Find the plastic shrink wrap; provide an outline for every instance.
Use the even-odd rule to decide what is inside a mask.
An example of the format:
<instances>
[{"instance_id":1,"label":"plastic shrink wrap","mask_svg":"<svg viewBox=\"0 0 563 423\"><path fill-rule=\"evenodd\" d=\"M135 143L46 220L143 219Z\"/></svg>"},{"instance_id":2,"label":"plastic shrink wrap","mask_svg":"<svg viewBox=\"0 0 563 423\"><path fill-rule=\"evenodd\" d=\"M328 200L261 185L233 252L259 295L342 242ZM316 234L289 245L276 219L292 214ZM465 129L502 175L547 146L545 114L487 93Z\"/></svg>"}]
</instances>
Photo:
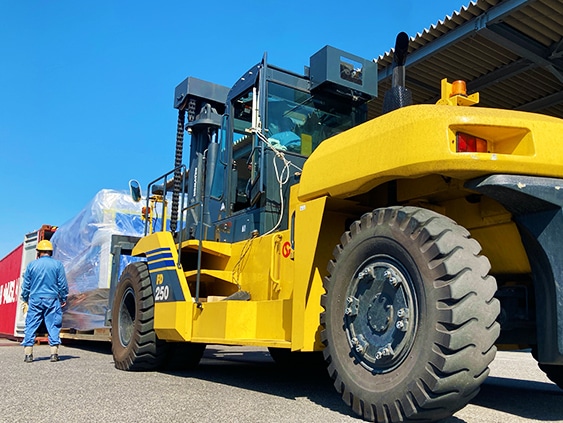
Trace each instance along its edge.
<instances>
[{"instance_id":1,"label":"plastic shrink wrap","mask_svg":"<svg viewBox=\"0 0 563 423\"><path fill-rule=\"evenodd\" d=\"M111 267L111 235L143 236L144 232L144 223L141 217L142 203L135 203L126 192L105 189L100 191L80 213L59 228L51 240L54 246L54 258L61 261L64 265L69 286L69 295L63 315L63 328L85 331L104 327L108 301ZM120 273L127 264L138 259L122 255L120 262Z\"/></svg>"}]
</instances>

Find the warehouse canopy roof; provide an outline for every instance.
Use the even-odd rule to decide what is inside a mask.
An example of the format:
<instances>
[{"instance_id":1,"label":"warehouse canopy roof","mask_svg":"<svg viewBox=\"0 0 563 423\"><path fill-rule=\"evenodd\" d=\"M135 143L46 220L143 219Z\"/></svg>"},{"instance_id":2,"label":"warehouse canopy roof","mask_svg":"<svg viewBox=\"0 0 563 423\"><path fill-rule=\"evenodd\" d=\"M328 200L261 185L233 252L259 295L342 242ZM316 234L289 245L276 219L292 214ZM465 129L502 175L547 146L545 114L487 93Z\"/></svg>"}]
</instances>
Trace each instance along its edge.
<instances>
[{"instance_id":1,"label":"warehouse canopy roof","mask_svg":"<svg viewBox=\"0 0 563 423\"><path fill-rule=\"evenodd\" d=\"M480 106L530 111L563 118L563 2L559 0L477 0L413 37L409 40L409 54L406 64L406 86L411 90L415 104L434 103L440 98L440 80L447 77L450 82L459 79L467 81L468 93L480 91ZM392 63L392 50L377 58L379 74L379 97L369 103L369 115L373 117L381 114L384 93L391 87Z\"/></svg>"}]
</instances>

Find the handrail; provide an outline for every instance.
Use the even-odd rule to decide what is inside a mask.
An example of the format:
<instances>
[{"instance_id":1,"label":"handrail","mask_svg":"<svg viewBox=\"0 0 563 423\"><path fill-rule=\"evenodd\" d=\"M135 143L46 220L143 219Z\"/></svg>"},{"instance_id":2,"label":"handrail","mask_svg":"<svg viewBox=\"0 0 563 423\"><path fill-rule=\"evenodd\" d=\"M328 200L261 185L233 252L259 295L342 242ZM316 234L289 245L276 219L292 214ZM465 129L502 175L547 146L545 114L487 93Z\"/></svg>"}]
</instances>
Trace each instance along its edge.
<instances>
[{"instance_id":1,"label":"handrail","mask_svg":"<svg viewBox=\"0 0 563 423\"><path fill-rule=\"evenodd\" d=\"M203 234L203 203L200 199L200 201L194 203L187 207L182 207L180 214L182 220L184 214L195 207L200 206L199 213L199 217L197 225L197 229L198 237L197 235L198 245L197 266L196 281L196 285L195 300L199 308L201 305L199 300L201 273L202 248ZM180 262L182 240L182 231L179 232L178 243L179 250L178 252L179 264Z\"/></svg>"},{"instance_id":2,"label":"handrail","mask_svg":"<svg viewBox=\"0 0 563 423\"><path fill-rule=\"evenodd\" d=\"M182 203L185 195L185 179L186 167L185 165L181 165L166 173L152 181L148 184L147 189L147 193L145 217L145 225L144 236L148 235L149 229L150 220L152 220L152 216L150 216L150 202L151 200L155 201L155 198L151 194L151 187L161 180L164 180L162 198L162 216L161 231L166 231L166 197L168 193L167 189L167 185L168 181L167 177L173 174L178 171L181 171L184 176L183 179L181 195L182 195ZM151 231L156 233L156 230Z\"/></svg>"},{"instance_id":3,"label":"handrail","mask_svg":"<svg viewBox=\"0 0 563 423\"><path fill-rule=\"evenodd\" d=\"M161 231L164 231L166 227L165 215L166 199L167 192L166 187L168 182L167 177L174 174L180 170L182 175L181 204L178 223L178 229L176 233L177 247L177 254L178 260L176 264L178 268L181 268L181 257L184 227L184 217L187 212L195 207L199 206L199 216L197 224L197 231L198 249L197 264L196 285L195 300L199 308L201 305L199 299L201 279L202 243L203 239L203 219L204 203L201 199L185 208L186 186L186 165L181 165L166 173L149 183L147 189L147 193L150 193L151 186L164 179L162 198L162 209L163 221L161 225ZM147 235L149 226L149 219L145 218L145 236ZM198 178L198 183L200 186L199 192L202 192L202 178ZM149 210L149 203L151 196L147 195L147 206L146 210Z\"/></svg>"}]
</instances>

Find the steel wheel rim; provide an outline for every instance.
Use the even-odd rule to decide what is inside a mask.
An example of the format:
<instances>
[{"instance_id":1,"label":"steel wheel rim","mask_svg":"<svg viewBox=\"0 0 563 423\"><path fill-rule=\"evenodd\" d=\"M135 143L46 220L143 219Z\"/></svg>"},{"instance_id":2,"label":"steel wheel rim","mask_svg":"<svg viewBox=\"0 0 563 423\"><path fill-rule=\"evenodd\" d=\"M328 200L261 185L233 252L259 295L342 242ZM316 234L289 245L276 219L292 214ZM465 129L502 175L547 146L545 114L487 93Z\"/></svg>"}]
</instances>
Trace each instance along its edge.
<instances>
[{"instance_id":1,"label":"steel wheel rim","mask_svg":"<svg viewBox=\"0 0 563 423\"><path fill-rule=\"evenodd\" d=\"M135 314L135 297L133 288L127 288L122 297L119 308L119 320L118 324L119 330L119 338L120 342L124 347L128 346L131 341L134 332Z\"/></svg>"},{"instance_id":2,"label":"steel wheel rim","mask_svg":"<svg viewBox=\"0 0 563 423\"><path fill-rule=\"evenodd\" d=\"M400 262L387 255L374 255L358 266L348 286L346 294L344 312L344 325L353 358L366 369L375 374L387 373L398 367L408 355L413 345L418 322L416 295L411 275Z\"/></svg>"}]
</instances>

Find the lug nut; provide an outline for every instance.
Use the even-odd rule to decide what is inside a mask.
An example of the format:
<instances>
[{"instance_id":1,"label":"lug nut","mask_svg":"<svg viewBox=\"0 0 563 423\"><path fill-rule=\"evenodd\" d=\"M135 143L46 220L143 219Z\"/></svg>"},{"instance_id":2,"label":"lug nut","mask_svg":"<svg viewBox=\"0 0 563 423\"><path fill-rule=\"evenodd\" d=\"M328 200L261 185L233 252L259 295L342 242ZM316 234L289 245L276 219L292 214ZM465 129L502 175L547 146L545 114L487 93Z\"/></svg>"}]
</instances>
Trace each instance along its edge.
<instances>
[{"instance_id":1,"label":"lug nut","mask_svg":"<svg viewBox=\"0 0 563 423\"><path fill-rule=\"evenodd\" d=\"M381 347L377 352L374 357L377 361L381 359L385 356L390 356L394 355L394 352L392 347L390 343L385 346L386 347Z\"/></svg>"},{"instance_id":2,"label":"lug nut","mask_svg":"<svg viewBox=\"0 0 563 423\"><path fill-rule=\"evenodd\" d=\"M407 330L408 320L401 320L397 321L395 326L396 326L397 329L404 332Z\"/></svg>"},{"instance_id":3,"label":"lug nut","mask_svg":"<svg viewBox=\"0 0 563 423\"><path fill-rule=\"evenodd\" d=\"M409 311L409 309L407 308L402 308L397 311L397 317L401 318L408 317Z\"/></svg>"}]
</instances>

